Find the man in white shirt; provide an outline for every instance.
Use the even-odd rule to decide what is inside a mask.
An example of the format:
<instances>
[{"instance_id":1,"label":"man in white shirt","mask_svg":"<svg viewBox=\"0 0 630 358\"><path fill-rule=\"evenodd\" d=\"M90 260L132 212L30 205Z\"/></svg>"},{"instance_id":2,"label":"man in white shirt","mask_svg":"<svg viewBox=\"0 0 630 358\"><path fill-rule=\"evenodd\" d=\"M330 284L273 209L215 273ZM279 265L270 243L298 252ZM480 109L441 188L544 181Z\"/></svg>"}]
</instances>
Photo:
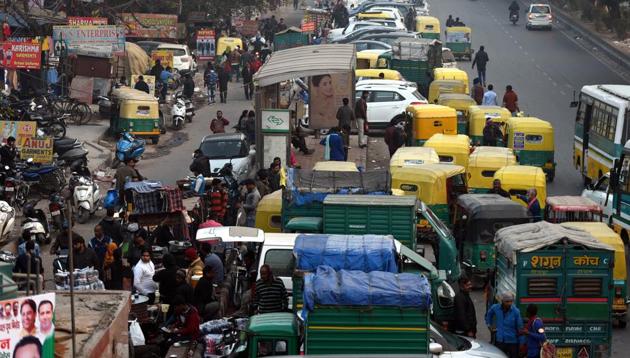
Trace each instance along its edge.
<instances>
[{"instance_id":1,"label":"man in white shirt","mask_svg":"<svg viewBox=\"0 0 630 358\"><path fill-rule=\"evenodd\" d=\"M487 88L487 90L484 94L482 102L482 105L493 106L498 106L497 98L497 94L493 90L493 85L489 84Z\"/></svg>"},{"instance_id":2,"label":"man in white shirt","mask_svg":"<svg viewBox=\"0 0 630 358\"><path fill-rule=\"evenodd\" d=\"M149 299L147 303L150 305L154 303L155 299L155 294L157 287L156 283L152 280L155 273L155 267L151 260L151 253L148 249L143 249L141 259L133 268L134 284L134 289L139 293L148 297Z\"/></svg>"}]
</instances>

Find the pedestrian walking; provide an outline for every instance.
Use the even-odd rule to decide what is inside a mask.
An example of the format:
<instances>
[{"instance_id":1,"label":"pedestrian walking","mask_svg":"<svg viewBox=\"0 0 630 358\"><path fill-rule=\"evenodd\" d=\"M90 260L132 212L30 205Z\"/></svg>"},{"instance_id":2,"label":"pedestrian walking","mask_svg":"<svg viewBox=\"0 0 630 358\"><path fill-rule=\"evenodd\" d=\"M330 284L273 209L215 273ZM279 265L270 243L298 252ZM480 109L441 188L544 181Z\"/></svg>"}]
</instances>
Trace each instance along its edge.
<instances>
[{"instance_id":1,"label":"pedestrian walking","mask_svg":"<svg viewBox=\"0 0 630 358\"><path fill-rule=\"evenodd\" d=\"M219 72L218 73L218 83L220 95L220 102L223 103L227 103L227 98L228 84L230 75L229 71L227 71L225 67L219 66L221 67L218 67Z\"/></svg>"},{"instance_id":2,"label":"pedestrian walking","mask_svg":"<svg viewBox=\"0 0 630 358\"><path fill-rule=\"evenodd\" d=\"M477 104L477 105L481 105L482 104L485 91L483 86L480 81L478 77L473 80L473 86L471 95Z\"/></svg>"},{"instance_id":3,"label":"pedestrian walking","mask_svg":"<svg viewBox=\"0 0 630 358\"><path fill-rule=\"evenodd\" d=\"M403 146L406 141L406 135L404 130L406 122L404 121L400 121L396 119L392 119L389 124L385 131L384 136L384 140L388 147L390 158L393 156L397 149Z\"/></svg>"},{"instance_id":4,"label":"pedestrian walking","mask_svg":"<svg viewBox=\"0 0 630 358\"><path fill-rule=\"evenodd\" d=\"M220 110L216 112L216 117L211 121L210 125L210 129L213 133L214 134L221 133L225 133L225 126L229 125L231 123L224 117L223 116L223 112Z\"/></svg>"},{"instance_id":5,"label":"pedestrian walking","mask_svg":"<svg viewBox=\"0 0 630 358\"><path fill-rule=\"evenodd\" d=\"M542 216L540 203L537 197L537 190L534 188L532 188L527 191L527 195L518 195L517 197L527 203L528 212L532 217L534 222L538 222L542 220Z\"/></svg>"},{"instance_id":6,"label":"pedestrian walking","mask_svg":"<svg viewBox=\"0 0 630 358\"><path fill-rule=\"evenodd\" d=\"M542 319L537 316L538 308L536 304L529 304L526 309L528 320L526 328L522 333L526 336L527 358L540 358L541 354L541 349L546 339L544 325Z\"/></svg>"},{"instance_id":7,"label":"pedestrian walking","mask_svg":"<svg viewBox=\"0 0 630 358\"><path fill-rule=\"evenodd\" d=\"M245 62L243 66L242 73L243 83L243 87L245 95L246 100L252 100L253 98L254 87L253 84L253 73L251 69L251 65L249 62Z\"/></svg>"},{"instance_id":8,"label":"pedestrian walking","mask_svg":"<svg viewBox=\"0 0 630 358\"><path fill-rule=\"evenodd\" d=\"M482 105L489 106L498 106L497 98L497 94L496 93L493 89L493 85L491 84L486 88L488 89L484 94L482 102Z\"/></svg>"},{"instance_id":9,"label":"pedestrian walking","mask_svg":"<svg viewBox=\"0 0 630 358\"><path fill-rule=\"evenodd\" d=\"M502 293L501 299L501 303L497 303L492 305L486 314L485 320L488 327L493 333L493 337L494 344L510 358L519 358L519 347L520 339L519 334L523 329L523 323L519 309L513 305L514 298L514 294L510 292Z\"/></svg>"},{"instance_id":10,"label":"pedestrian walking","mask_svg":"<svg viewBox=\"0 0 630 358\"><path fill-rule=\"evenodd\" d=\"M255 227L255 219L257 206L261 198L260 194L253 179L245 179L242 184L246 187L247 193L243 204L243 208L246 214L246 226L251 227Z\"/></svg>"},{"instance_id":11,"label":"pedestrian walking","mask_svg":"<svg viewBox=\"0 0 630 358\"><path fill-rule=\"evenodd\" d=\"M355 116L353 110L349 107L349 98L342 98L342 106L339 107L335 117L338 121L338 126L342 131L342 135L344 142L344 148L347 158L347 152L350 148L350 140L351 124L355 122Z\"/></svg>"},{"instance_id":12,"label":"pedestrian walking","mask_svg":"<svg viewBox=\"0 0 630 358\"><path fill-rule=\"evenodd\" d=\"M240 72L241 55L241 51L240 46L237 45L235 50L231 51L229 59L230 59L232 73L233 73L236 79L236 82L239 82Z\"/></svg>"},{"instance_id":13,"label":"pedestrian walking","mask_svg":"<svg viewBox=\"0 0 630 358\"><path fill-rule=\"evenodd\" d=\"M245 133L248 140L248 143L251 145L256 143L256 133L255 116L255 112L252 110L250 110L247 116L247 120L245 122Z\"/></svg>"},{"instance_id":14,"label":"pedestrian walking","mask_svg":"<svg viewBox=\"0 0 630 358\"><path fill-rule=\"evenodd\" d=\"M294 10L297 10L298 8L299 0L293 0L293 6Z\"/></svg>"},{"instance_id":15,"label":"pedestrian walking","mask_svg":"<svg viewBox=\"0 0 630 358\"><path fill-rule=\"evenodd\" d=\"M278 312L284 312L288 307L288 295L282 281L278 278L274 277L270 266L266 264L260 268L260 279L256 281L254 303L258 314Z\"/></svg>"},{"instance_id":16,"label":"pedestrian walking","mask_svg":"<svg viewBox=\"0 0 630 358\"><path fill-rule=\"evenodd\" d=\"M228 198L223 189L221 185L222 184L222 180L218 178L214 178L212 181L211 187L208 195L210 200L210 211L215 214L218 222L223 223L227 210Z\"/></svg>"},{"instance_id":17,"label":"pedestrian walking","mask_svg":"<svg viewBox=\"0 0 630 358\"><path fill-rule=\"evenodd\" d=\"M207 89L208 103L211 104L215 103L215 93L218 81L218 76L211 64L209 64L204 74L204 84Z\"/></svg>"},{"instance_id":18,"label":"pedestrian walking","mask_svg":"<svg viewBox=\"0 0 630 358\"><path fill-rule=\"evenodd\" d=\"M520 109L518 105L518 97L516 93L513 89L511 85L507 85L506 87L506 91L503 97L503 107L507 108L512 114L512 116L516 116L519 111L520 113Z\"/></svg>"},{"instance_id":19,"label":"pedestrian walking","mask_svg":"<svg viewBox=\"0 0 630 358\"><path fill-rule=\"evenodd\" d=\"M324 156L324 160L337 161L345 161L345 155L343 139L339 133L339 127L332 127L327 136L320 141L320 145L325 145Z\"/></svg>"},{"instance_id":20,"label":"pedestrian walking","mask_svg":"<svg viewBox=\"0 0 630 358\"><path fill-rule=\"evenodd\" d=\"M470 296L470 292L472 291L472 281L467 277L462 277L459 281L459 291L455 296L455 333L472 338L476 338L477 328L476 310L473 302Z\"/></svg>"},{"instance_id":21,"label":"pedestrian walking","mask_svg":"<svg viewBox=\"0 0 630 358\"><path fill-rule=\"evenodd\" d=\"M355 106L354 114L356 119L356 123L358 131L358 140L360 148L365 148L367 145L366 126L367 128L367 99L369 95L369 91L363 91L361 97L356 101Z\"/></svg>"},{"instance_id":22,"label":"pedestrian walking","mask_svg":"<svg viewBox=\"0 0 630 358\"><path fill-rule=\"evenodd\" d=\"M475 55L474 59L472 63L473 70L477 64L478 79L479 78L483 86L485 86L487 82L486 73L486 66L489 59L488 55L485 51L485 46L480 46L479 51Z\"/></svg>"}]
</instances>

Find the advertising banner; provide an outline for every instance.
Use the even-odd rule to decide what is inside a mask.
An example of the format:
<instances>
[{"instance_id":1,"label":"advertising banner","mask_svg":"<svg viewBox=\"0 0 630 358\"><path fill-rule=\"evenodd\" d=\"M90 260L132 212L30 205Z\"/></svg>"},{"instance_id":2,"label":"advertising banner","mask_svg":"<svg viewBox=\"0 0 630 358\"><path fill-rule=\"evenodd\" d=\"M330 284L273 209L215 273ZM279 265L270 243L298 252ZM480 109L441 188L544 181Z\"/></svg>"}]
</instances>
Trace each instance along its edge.
<instances>
[{"instance_id":1,"label":"advertising banner","mask_svg":"<svg viewBox=\"0 0 630 358\"><path fill-rule=\"evenodd\" d=\"M306 22L301 25L301 28L302 32L314 32L316 28L316 23L314 22Z\"/></svg>"},{"instance_id":2,"label":"advertising banner","mask_svg":"<svg viewBox=\"0 0 630 358\"><path fill-rule=\"evenodd\" d=\"M0 140L5 144L8 137L12 137L16 138L16 144L18 145L18 149L22 138L28 138L36 136L37 122L33 121L0 121Z\"/></svg>"},{"instance_id":3,"label":"advertising banner","mask_svg":"<svg viewBox=\"0 0 630 358\"><path fill-rule=\"evenodd\" d=\"M354 101L352 78L351 73L341 73L339 74L330 74L314 76L310 77L309 94L310 128L316 129L331 128L337 126L336 111L342 104L343 98L349 98L352 109Z\"/></svg>"},{"instance_id":4,"label":"advertising banner","mask_svg":"<svg viewBox=\"0 0 630 358\"><path fill-rule=\"evenodd\" d=\"M54 324L53 319L56 306L55 299L55 292L18 298L0 301L0 357L31 357L54 358Z\"/></svg>"},{"instance_id":5,"label":"advertising banner","mask_svg":"<svg viewBox=\"0 0 630 358\"><path fill-rule=\"evenodd\" d=\"M124 24L127 37L143 38L177 39L177 15L142 13L122 13L122 19Z\"/></svg>"},{"instance_id":6,"label":"advertising banner","mask_svg":"<svg viewBox=\"0 0 630 358\"><path fill-rule=\"evenodd\" d=\"M66 50L70 52L76 51L79 46L88 46L92 48L100 48L111 49L111 54L124 54L125 50L125 39L124 28L112 25L88 25L84 26L70 25L65 26L53 26L53 47L55 56L59 56L62 50Z\"/></svg>"},{"instance_id":7,"label":"advertising banner","mask_svg":"<svg viewBox=\"0 0 630 358\"><path fill-rule=\"evenodd\" d=\"M45 164L52 163L53 157L53 142L52 138L48 137L43 138L27 137L22 137L19 141L20 154L21 158L32 158L34 163L40 163Z\"/></svg>"},{"instance_id":8,"label":"advertising banner","mask_svg":"<svg viewBox=\"0 0 630 358\"><path fill-rule=\"evenodd\" d=\"M0 52L0 60L3 67L9 69L41 69L41 47L39 43L29 42L4 42L2 45L2 49Z\"/></svg>"},{"instance_id":9,"label":"advertising banner","mask_svg":"<svg viewBox=\"0 0 630 358\"><path fill-rule=\"evenodd\" d=\"M258 24L256 20L244 19L240 22L239 23L240 26L235 26L239 32L245 36L255 36L258 30Z\"/></svg>"},{"instance_id":10,"label":"advertising banner","mask_svg":"<svg viewBox=\"0 0 630 358\"><path fill-rule=\"evenodd\" d=\"M197 55L199 60L210 60L214 59L215 55L215 34L214 30L202 30L197 30L196 43Z\"/></svg>"},{"instance_id":11,"label":"advertising banner","mask_svg":"<svg viewBox=\"0 0 630 358\"><path fill-rule=\"evenodd\" d=\"M155 76L145 75L143 75L143 78L149 87L150 94L154 94L155 92L155 87L156 83ZM139 75L131 75L131 87L135 86L135 85L138 80Z\"/></svg>"},{"instance_id":12,"label":"advertising banner","mask_svg":"<svg viewBox=\"0 0 630 358\"><path fill-rule=\"evenodd\" d=\"M161 65L165 68L168 66L173 67L173 52L168 50L156 50L158 51L153 51L151 54L151 66L154 66L157 59L161 60Z\"/></svg>"},{"instance_id":13,"label":"advertising banner","mask_svg":"<svg viewBox=\"0 0 630 358\"><path fill-rule=\"evenodd\" d=\"M106 25L109 23L108 22L107 18L99 17L73 17L71 16L67 18L68 20L68 25Z\"/></svg>"}]
</instances>

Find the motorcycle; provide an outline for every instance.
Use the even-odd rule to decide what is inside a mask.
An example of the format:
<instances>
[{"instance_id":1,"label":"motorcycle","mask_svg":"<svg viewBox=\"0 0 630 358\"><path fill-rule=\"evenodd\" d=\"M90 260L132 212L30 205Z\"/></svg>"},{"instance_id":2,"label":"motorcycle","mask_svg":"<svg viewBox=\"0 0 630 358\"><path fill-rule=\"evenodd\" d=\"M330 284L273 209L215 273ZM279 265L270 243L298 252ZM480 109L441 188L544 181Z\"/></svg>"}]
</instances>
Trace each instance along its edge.
<instances>
[{"instance_id":1,"label":"motorcycle","mask_svg":"<svg viewBox=\"0 0 630 358\"><path fill-rule=\"evenodd\" d=\"M24 163L20 163L16 164L18 171L16 183L16 200L18 204L24 204L31 193L31 187L35 187L40 193L47 194L51 194L56 192L66 184L66 179L62 169L57 164L43 165L34 164L31 157Z\"/></svg>"},{"instance_id":2,"label":"motorcycle","mask_svg":"<svg viewBox=\"0 0 630 358\"><path fill-rule=\"evenodd\" d=\"M22 233L29 232L31 236L31 238L41 245L50 243L51 239L49 227L45 213L40 209L35 209L36 202L25 204L23 211L24 217L22 225Z\"/></svg>"},{"instance_id":3,"label":"motorcycle","mask_svg":"<svg viewBox=\"0 0 630 358\"><path fill-rule=\"evenodd\" d=\"M55 140L53 144L53 151L56 155L56 159L62 161L64 166L71 167L77 165L87 165L87 156L90 152L85 149L82 142L74 138L62 138L64 139Z\"/></svg>"},{"instance_id":4,"label":"motorcycle","mask_svg":"<svg viewBox=\"0 0 630 358\"><path fill-rule=\"evenodd\" d=\"M187 110L186 103L183 97L179 91L175 96L175 100L171 109L172 123L172 127L177 130L181 129L183 126L187 116Z\"/></svg>"},{"instance_id":5,"label":"motorcycle","mask_svg":"<svg viewBox=\"0 0 630 358\"><path fill-rule=\"evenodd\" d=\"M191 123L193 118L195 115L195 110L194 105L192 99L185 98L186 112L186 121L190 123Z\"/></svg>"},{"instance_id":6,"label":"motorcycle","mask_svg":"<svg viewBox=\"0 0 630 358\"><path fill-rule=\"evenodd\" d=\"M57 193L50 196L49 201L49 212L51 216L51 224L54 230L58 231L62 230L63 223L65 222L65 203L63 197L58 193Z\"/></svg>"},{"instance_id":7,"label":"motorcycle","mask_svg":"<svg viewBox=\"0 0 630 358\"><path fill-rule=\"evenodd\" d=\"M66 126L65 119L70 117L70 114L66 113L59 116L55 115L44 115L37 113L31 113L29 116L31 120L36 121L38 129L42 130L45 135L53 137L53 139L63 139L66 135Z\"/></svg>"},{"instance_id":8,"label":"motorcycle","mask_svg":"<svg viewBox=\"0 0 630 358\"><path fill-rule=\"evenodd\" d=\"M510 13L510 20L514 26L515 26L519 19L519 15L517 11L516 13L515 11Z\"/></svg>"},{"instance_id":9,"label":"motorcycle","mask_svg":"<svg viewBox=\"0 0 630 358\"><path fill-rule=\"evenodd\" d=\"M72 203L77 214L77 221L82 224L88 221L91 215L95 213L99 206L101 201L100 189L90 176L83 175L73 172L70 182L70 186L74 192L72 196L73 200Z\"/></svg>"},{"instance_id":10,"label":"motorcycle","mask_svg":"<svg viewBox=\"0 0 630 358\"><path fill-rule=\"evenodd\" d=\"M142 139L136 138L130 133L126 132L122 132L120 138L117 143L116 148L116 153L112 163L112 168L116 168L121 162L124 162L130 159L138 159L141 157L145 150L146 141Z\"/></svg>"},{"instance_id":11,"label":"motorcycle","mask_svg":"<svg viewBox=\"0 0 630 358\"><path fill-rule=\"evenodd\" d=\"M13 229L15 222L15 210L8 203L4 201L0 201L0 241L5 242L9 237ZM0 256L0 260L2 260L1 255Z\"/></svg>"}]
</instances>

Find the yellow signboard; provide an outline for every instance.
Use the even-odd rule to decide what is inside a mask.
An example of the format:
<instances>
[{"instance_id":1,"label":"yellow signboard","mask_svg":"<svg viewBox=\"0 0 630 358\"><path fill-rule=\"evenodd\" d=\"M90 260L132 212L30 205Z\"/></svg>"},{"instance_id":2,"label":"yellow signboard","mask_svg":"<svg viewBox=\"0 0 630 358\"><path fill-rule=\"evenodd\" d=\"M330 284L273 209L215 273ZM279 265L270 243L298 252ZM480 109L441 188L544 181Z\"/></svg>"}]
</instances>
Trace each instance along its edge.
<instances>
[{"instance_id":1,"label":"yellow signboard","mask_svg":"<svg viewBox=\"0 0 630 358\"><path fill-rule=\"evenodd\" d=\"M173 52L168 50L156 50L151 53L151 66L155 65L156 60L160 60L162 67L166 68L167 67L173 67Z\"/></svg>"},{"instance_id":2,"label":"yellow signboard","mask_svg":"<svg viewBox=\"0 0 630 358\"><path fill-rule=\"evenodd\" d=\"M5 144L8 137L12 137L16 138L16 142L19 149L20 147L21 140L19 139L36 136L37 122L31 121L0 121L0 140Z\"/></svg>"},{"instance_id":3,"label":"yellow signboard","mask_svg":"<svg viewBox=\"0 0 630 358\"><path fill-rule=\"evenodd\" d=\"M561 256L532 256L530 261L532 268L537 269L552 269L557 268L561 266Z\"/></svg>"},{"instance_id":4,"label":"yellow signboard","mask_svg":"<svg viewBox=\"0 0 630 358\"><path fill-rule=\"evenodd\" d=\"M32 158L35 163L51 163L53 159L53 141L51 137L42 138L28 137L24 137L19 139L20 149L20 158L25 159Z\"/></svg>"}]
</instances>

